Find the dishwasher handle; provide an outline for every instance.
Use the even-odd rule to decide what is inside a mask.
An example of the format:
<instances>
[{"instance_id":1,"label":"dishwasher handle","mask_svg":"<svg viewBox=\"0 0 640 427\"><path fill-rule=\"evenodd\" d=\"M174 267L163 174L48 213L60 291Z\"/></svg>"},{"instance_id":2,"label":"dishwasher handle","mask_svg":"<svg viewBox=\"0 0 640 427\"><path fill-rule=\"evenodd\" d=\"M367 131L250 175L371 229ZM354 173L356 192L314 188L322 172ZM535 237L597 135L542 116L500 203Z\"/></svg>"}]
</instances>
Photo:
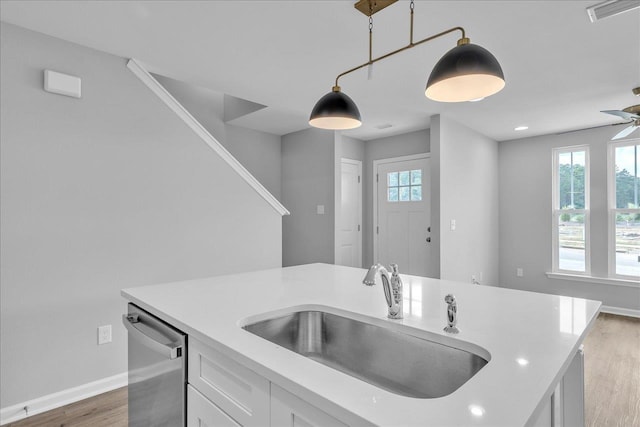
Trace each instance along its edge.
<instances>
[{"instance_id":1,"label":"dishwasher handle","mask_svg":"<svg viewBox=\"0 0 640 427\"><path fill-rule=\"evenodd\" d=\"M175 343L164 344L157 341L147 335L137 328L135 324L140 322L137 315L133 314L122 316L123 323L130 335L143 344L156 352L161 354L170 359L175 359L183 356L183 352L182 345Z\"/></svg>"}]
</instances>

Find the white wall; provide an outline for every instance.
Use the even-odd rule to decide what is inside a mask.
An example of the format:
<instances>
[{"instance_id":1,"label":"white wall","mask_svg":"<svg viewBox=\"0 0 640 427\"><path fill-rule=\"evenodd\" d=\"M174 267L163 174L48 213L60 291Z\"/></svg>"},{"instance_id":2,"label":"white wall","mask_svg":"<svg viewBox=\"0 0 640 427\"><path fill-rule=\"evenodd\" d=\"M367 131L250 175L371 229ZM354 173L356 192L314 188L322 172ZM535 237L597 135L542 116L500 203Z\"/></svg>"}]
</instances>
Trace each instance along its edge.
<instances>
[{"instance_id":1,"label":"white wall","mask_svg":"<svg viewBox=\"0 0 640 427\"><path fill-rule=\"evenodd\" d=\"M640 306L640 288L560 280L547 278L545 273L551 271L552 261L552 148L574 145L590 145L592 276L607 277L607 202L606 198L607 178L606 172L607 144L616 130L612 126L558 135L551 135L501 142L499 146L500 182L500 284L505 287L600 300L604 305L639 310ZM524 268L524 277L516 278L516 268Z\"/></svg>"},{"instance_id":2,"label":"white wall","mask_svg":"<svg viewBox=\"0 0 640 427\"><path fill-rule=\"evenodd\" d=\"M428 153L430 150L430 136L429 129L418 131L400 135L371 140L365 142L365 160L363 164L364 185L363 190L363 205L364 225L363 242L364 266L371 266L379 261L373 259L373 232L374 228L373 219L373 202L374 180L373 161L383 159L416 154Z\"/></svg>"},{"instance_id":3,"label":"white wall","mask_svg":"<svg viewBox=\"0 0 640 427\"><path fill-rule=\"evenodd\" d=\"M283 266L289 266L317 262L334 263L334 211L335 207L334 196L335 132L312 128L282 136L282 201L291 214L283 218L282 226L283 242ZM317 205L323 205L325 213L321 215L317 213Z\"/></svg>"},{"instance_id":4,"label":"white wall","mask_svg":"<svg viewBox=\"0 0 640 427\"><path fill-rule=\"evenodd\" d=\"M225 107L223 94L163 76L153 75L190 113L197 120L253 175L279 200L281 200L281 140L280 136L226 124L223 120Z\"/></svg>"},{"instance_id":5,"label":"white wall","mask_svg":"<svg viewBox=\"0 0 640 427\"><path fill-rule=\"evenodd\" d=\"M493 140L446 117L435 115L431 119L432 199L432 244L435 263L433 272L439 272L439 278L470 283L472 274L483 284L494 285L499 284L498 255L499 230L498 197L498 143ZM456 220L455 232L450 229L450 220Z\"/></svg>"},{"instance_id":6,"label":"white wall","mask_svg":"<svg viewBox=\"0 0 640 427\"><path fill-rule=\"evenodd\" d=\"M0 306L0 406L4 407L127 371L125 334L120 317L126 302L119 296L120 288L234 272L281 266L281 216L228 166L128 70L124 59L2 23L0 42L0 120L1 225ZM44 68L76 75L82 78L82 100L43 92ZM113 324L113 343L97 347L97 325Z\"/></svg>"}]
</instances>

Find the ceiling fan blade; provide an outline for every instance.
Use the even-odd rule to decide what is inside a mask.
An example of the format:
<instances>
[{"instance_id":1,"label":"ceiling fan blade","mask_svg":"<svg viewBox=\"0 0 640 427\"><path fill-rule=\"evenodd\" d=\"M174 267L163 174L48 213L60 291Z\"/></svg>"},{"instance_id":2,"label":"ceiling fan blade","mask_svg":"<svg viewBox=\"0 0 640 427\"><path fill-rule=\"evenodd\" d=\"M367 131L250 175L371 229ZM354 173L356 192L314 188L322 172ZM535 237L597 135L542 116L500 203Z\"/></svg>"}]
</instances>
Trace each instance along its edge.
<instances>
[{"instance_id":1,"label":"ceiling fan blade","mask_svg":"<svg viewBox=\"0 0 640 427\"><path fill-rule=\"evenodd\" d=\"M617 134L611 140L615 140L623 138L629 135L639 128L639 126L632 125L624 129Z\"/></svg>"},{"instance_id":2,"label":"ceiling fan blade","mask_svg":"<svg viewBox=\"0 0 640 427\"><path fill-rule=\"evenodd\" d=\"M622 118L626 120L634 120L640 118L638 115L618 110L604 110L600 112L604 113L614 115Z\"/></svg>"}]
</instances>

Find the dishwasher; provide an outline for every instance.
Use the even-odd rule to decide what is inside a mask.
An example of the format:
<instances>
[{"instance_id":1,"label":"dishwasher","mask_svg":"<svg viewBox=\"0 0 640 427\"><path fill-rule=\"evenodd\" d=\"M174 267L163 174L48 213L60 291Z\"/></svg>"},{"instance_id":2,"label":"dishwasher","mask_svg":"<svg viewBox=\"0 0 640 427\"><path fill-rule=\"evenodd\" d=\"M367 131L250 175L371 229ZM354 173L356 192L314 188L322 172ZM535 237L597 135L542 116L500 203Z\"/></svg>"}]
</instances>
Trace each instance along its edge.
<instances>
[{"instance_id":1,"label":"dishwasher","mask_svg":"<svg viewBox=\"0 0 640 427\"><path fill-rule=\"evenodd\" d=\"M123 322L128 332L128 414L130 427L182 427L186 425L186 335L154 316L129 302L127 315L123 315Z\"/></svg>"}]
</instances>

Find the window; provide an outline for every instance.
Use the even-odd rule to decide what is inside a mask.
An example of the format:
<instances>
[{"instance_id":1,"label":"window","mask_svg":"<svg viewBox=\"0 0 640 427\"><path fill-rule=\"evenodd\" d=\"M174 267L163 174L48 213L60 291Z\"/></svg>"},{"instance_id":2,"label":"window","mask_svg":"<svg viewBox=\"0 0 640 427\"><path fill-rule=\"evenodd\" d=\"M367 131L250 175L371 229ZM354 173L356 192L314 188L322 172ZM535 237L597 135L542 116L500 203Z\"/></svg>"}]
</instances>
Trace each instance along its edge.
<instances>
[{"instance_id":1,"label":"window","mask_svg":"<svg viewBox=\"0 0 640 427\"><path fill-rule=\"evenodd\" d=\"M590 275L589 209L589 152L586 146L555 148L553 156L553 206L553 271L574 274Z\"/></svg>"},{"instance_id":2,"label":"window","mask_svg":"<svg viewBox=\"0 0 640 427\"><path fill-rule=\"evenodd\" d=\"M387 198L388 202L422 201L422 170L417 168L417 170L392 172L387 173Z\"/></svg>"},{"instance_id":3,"label":"window","mask_svg":"<svg viewBox=\"0 0 640 427\"><path fill-rule=\"evenodd\" d=\"M640 276L640 149L639 140L610 143L609 160L609 262L610 276L627 279L631 278L637 280Z\"/></svg>"}]
</instances>

